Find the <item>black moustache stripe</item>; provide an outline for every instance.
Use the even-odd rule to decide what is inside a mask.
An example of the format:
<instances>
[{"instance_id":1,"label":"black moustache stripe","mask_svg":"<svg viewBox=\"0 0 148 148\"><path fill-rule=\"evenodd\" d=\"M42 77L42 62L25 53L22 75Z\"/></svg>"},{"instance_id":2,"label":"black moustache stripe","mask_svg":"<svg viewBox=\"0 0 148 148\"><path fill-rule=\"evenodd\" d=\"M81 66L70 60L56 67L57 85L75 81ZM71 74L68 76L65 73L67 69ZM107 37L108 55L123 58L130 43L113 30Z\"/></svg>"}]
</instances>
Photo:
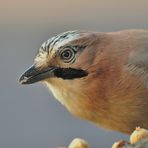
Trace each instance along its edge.
<instances>
[{"instance_id":1,"label":"black moustache stripe","mask_svg":"<svg viewBox=\"0 0 148 148\"><path fill-rule=\"evenodd\" d=\"M72 79L81 78L86 76L89 74L87 72L81 69L67 68L58 68L54 70L54 75L59 78L66 79Z\"/></svg>"}]
</instances>

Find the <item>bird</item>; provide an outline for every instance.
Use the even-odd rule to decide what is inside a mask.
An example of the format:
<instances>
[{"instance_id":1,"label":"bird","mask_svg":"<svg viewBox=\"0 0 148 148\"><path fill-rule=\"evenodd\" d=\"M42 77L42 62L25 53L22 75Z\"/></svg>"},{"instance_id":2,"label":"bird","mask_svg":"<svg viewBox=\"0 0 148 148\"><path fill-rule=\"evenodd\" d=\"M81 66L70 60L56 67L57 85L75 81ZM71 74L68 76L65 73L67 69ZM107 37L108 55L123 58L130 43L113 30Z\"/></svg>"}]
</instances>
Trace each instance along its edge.
<instances>
[{"instance_id":1,"label":"bird","mask_svg":"<svg viewBox=\"0 0 148 148\"><path fill-rule=\"evenodd\" d=\"M19 80L20 84L32 84L37 82L41 82L47 85L47 86L57 100L63 105L64 105L71 114L79 118L90 122L97 126L110 130L117 131L122 133L129 134L137 127L148 128L148 31L143 29L129 29L125 30L121 30L113 32L82 31L80 30L68 31L54 36L43 43L39 49L37 54L35 57L33 65L25 72L21 76Z\"/></svg>"}]
</instances>

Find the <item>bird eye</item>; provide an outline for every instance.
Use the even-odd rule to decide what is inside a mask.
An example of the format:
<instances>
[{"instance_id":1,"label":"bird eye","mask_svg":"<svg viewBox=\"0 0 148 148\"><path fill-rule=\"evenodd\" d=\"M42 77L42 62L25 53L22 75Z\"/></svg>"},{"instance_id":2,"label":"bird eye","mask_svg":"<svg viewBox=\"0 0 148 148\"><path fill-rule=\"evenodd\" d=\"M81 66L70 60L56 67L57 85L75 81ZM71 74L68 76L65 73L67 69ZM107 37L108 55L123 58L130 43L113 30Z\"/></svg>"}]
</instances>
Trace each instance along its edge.
<instances>
[{"instance_id":1,"label":"bird eye","mask_svg":"<svg viewBox=\"0 0 148 148\"><path fill-rule=\"evenodd\" d=\"M75 55L75 54L73 50L69 48L70 49L66 49L61 53L61 57L64 61L64 62L68 63L72 61L74 59Z\"/></svg>"}]
</instances>

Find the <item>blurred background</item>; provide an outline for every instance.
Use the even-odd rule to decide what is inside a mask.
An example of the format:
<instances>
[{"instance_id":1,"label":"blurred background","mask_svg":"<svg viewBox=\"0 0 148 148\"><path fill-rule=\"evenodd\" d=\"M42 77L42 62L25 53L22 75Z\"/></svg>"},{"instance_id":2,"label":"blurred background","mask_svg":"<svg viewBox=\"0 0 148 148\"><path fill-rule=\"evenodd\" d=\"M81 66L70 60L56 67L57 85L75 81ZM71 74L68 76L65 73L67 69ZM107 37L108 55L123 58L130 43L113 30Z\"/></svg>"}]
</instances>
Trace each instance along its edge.
<instances>
[{"instance_id":1,"label":"blurred background","mask_svg":"<svg viewBox=\"0 0 148 148\"><path fill-rule=\"evenodd\" d=\"M27 86L21 86L18 82L19 77L32 63L36 53L42 43L49 38L56 34L69 30L90 30L107 32L108 31L114 31L132 28L139 28L148 29L148 0L76 0L24 0L0 0L0 148L56 148L61 146L67 146L73 138L78 137L83 138L89 142L93 148L109 148L116 141L120 139L127 139L127 136L119 133L105 130L89 123L78 119L70 115L64 107L54 99L51 93L40 83Z\"/></svg>"}]
</instances>

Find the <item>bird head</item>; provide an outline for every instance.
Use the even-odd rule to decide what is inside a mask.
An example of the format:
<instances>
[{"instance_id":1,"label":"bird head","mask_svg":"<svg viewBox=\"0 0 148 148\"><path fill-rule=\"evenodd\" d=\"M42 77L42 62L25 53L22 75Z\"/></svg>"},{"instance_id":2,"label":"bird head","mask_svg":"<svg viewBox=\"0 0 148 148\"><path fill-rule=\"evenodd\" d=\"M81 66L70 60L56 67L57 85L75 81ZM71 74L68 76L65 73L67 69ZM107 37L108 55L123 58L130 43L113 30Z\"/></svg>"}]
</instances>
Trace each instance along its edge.
<instances>
[{"instance_id":1,"label":"bird head","mask_svg":"<svg viewBox=\"0 0 148 148\"><path fill-rule=\"evenodd\" d=\"M76 31L68 31L53 37L48 40L42 44L37 55L36 56L33 66L30 68L21 76L20 81L21 84L31 84L40 81L48 81L48 82L52 79L58 79L69 80L80 79L86 77L89 73L87 70L88 63L91 62L90 58L90 54L93 54L93 51L89 48L88 48L96 39L94 34L92 33Z\"/></svg>"},{"instance_id":2,"label":"bird head","mask_svg":"<svg viewBox=\"0 0 148 148\"><path fill-rule=\"evenodd\" d=\"M101 63L99 67L96 63L99 64L98 60L101 59L97 57L97 63L96 60L96 55L100 55L101 58L101 51L97 49L103 48L104 44L102 44L103 35L98 35L98 33L93 32L72 31L68 31L53 37L48 40L42 44L35 58L33 66L24 73L19 80L21 84L31 84L40 81L47 85L49 89L53 94L58 101L60 101L63 105L67 107L70 112L75 112L75 108L82 105L80 99L83 98L90 98L91 91L98 92L98 87L95 86L100 84L104 78L98 83L92 83L97 80L93 78L98 76L100 73ZM89 103L91 101L86 101L89 107ZM98 50L100 52L100 54L98 54ZM88 89L91 87L93 89ZM79 107L82 108L84 107Z\"/></svg>"}]
</instances>

